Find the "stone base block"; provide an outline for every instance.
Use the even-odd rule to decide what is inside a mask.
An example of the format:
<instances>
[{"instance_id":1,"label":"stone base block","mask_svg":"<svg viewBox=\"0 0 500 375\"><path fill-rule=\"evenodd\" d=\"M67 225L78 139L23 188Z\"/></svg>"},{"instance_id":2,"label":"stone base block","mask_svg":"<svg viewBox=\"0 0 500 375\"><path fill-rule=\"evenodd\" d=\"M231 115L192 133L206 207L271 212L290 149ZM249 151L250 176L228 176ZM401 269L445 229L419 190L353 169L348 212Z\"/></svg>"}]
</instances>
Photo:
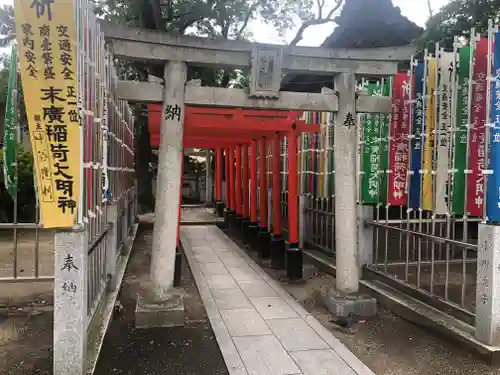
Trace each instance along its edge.
<instances>
[{"instance_id":1,"label":"stone base block","mask_svg":"<svg viewBox=\"0 0 500 375\"><path fill-rule=\"evenodd\" d=\"M173 290L171 294L165 300L159 301L152 298L148 295L138 295L135 313L135 328L167 327L184 326L185 314L184 304L182 294Z\"/></svg>"},{"instance_id":2,"label":"stone base block","mask_svg":"<svg viewBox=\"0 0 500 375\"><path fill-rule=\"evenodd\" d=\"M303 256L302 251L297 243L292 243L286 242L285 247L285 252L286 274L288 279L295 281L302 280L303 276Z\"/></svg>"},{"instance_id":3,"label":"stone base block","mask_svg":"<svg viewBox=\"0 0 500 375\"><path fill-rule=\"evenodd\" d=\"M215 212L217 217L223 217L224 215L224 213L225 205L223 201L217 201L216 203Z\"/></svg>"},{"instance_id":4,"label":"stone base block","mask_svg":"<svg viewBox=\"0 0 500 375\"><path fill-rule=\"evenodd\" d=\"M243 217L241 223L241 228L244 236L247 230L250 225L250 221L248 217Z\"/></svg>"},{"instance_id":5,"label":"stone base block","mask_svg":"<svg viewBox=\"0 0 500 375\"><path fill-rule=\"evenodd\" d=\"M257 223L253 223L251 221L248 227L245 232L245 242L249 244L251 249L252 250L257 251L258 249L258 237L260 229Z\"/></svg>"},{"instance_id":6,"label":"stone base block","mask_svg":"<svg viewBox=\"0 0 500 375\"><path fill-rule=\"evenodd\" d=\"M281 235L274 235L274 233L271 237L270 247L271 255L271 268L277 270L281 270L285 269L285 242Z\"/></svg>"},{"instance_id":7,"label":"stone base block","mask_svg":"<svg viewBox=\"0 0 500 375\"><path fill-rule=\"evenodd\" d=\"M258 236L258 248L259 258L264 259L269 259L271 256L271 249L270 247L271 235L266 228L261 227Z\"/></svg>"},{"instance_id":8,"label":"stone base block","mask_svg":"<svg viewBox=\"0 0 500 375\"><path fill-rule=\"evenodd\" d=\"M235 228L236 212L234 211L228 211L227 215L228 227L230 230L234 230Z\"/></svg>"},{"instance_id":9,"label":"stone base block","mask_svg":"<svg viewBox=\"0 0 500 375\"><path fill-rule=\"evenodd\" d=\"M375 298L360 294L344 294L334 290L330 290L326 295L323 295L323 302L332 315L339 317L346 317L351 314L352 315L362 317L368 317L375 316L377 312L377 303Z\"/></svg>"},{"instance_id":10,"label":"stone base block","mask_svg":"<svg viewBox=\"0 0 500 375\"><path fill-rule=\"evenodd\" d=\"M240 214L236 214L235 220L234 229L236 233L237 234L241 234L242 223L243 221L243 216Z\"/></svg>"}]
</instances>

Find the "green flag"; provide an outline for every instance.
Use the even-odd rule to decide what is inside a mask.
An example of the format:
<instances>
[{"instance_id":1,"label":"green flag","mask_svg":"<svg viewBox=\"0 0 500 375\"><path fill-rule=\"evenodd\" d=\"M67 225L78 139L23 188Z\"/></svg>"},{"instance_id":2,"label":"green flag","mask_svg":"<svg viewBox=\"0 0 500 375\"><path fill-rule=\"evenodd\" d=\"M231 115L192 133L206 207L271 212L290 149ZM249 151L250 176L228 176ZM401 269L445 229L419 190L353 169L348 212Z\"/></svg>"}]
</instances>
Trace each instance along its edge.
<instances>
[{"instance_id":1,"label":"green flag","mask_svg":"<svg viewBox=\"0 0 500 375\"><path fill-rule=\"evenodd\" d=\"M17 52L16 45L12 43L12 49L9 72L9 77L4 124L4 144L3 148L4 164L4 181L8 192L13 199L17 190L18 180L16 170L16 150L19 137L19 130L17 118Z\"/></svg>"},{"instance_id":2,"label":"green flag","mask_svg":"<svg viewBox=\"0 0 500 375\"><path fill-rule=\"evenodd\" d=\"M366 114L362 115L363 128L362 129L363 144L362 161L362 167L363 173L361 194L363 203L372 204L378 203L382 195L381 186L382 182L378 170L383 168L384 159L382 155L384 151L384 146L379 139L388 131L384 129L385 124L384 115L379 113L374 114ZM379 83L369 83L367 87L369 95L383 95L384 91Z\"/></svg>"},{"instance_id":3,"label":"green flag","mask_svg":"<svg viewBox=\"0 0 500 375\"><path fill-rule=\"evenodd\" d=\"M470 46L465 46L460 49L459 54L458 79L457 90L456 122L455 126L457 130L455 134L454 167L454 171L452 189L452 211L454 214L463 215L465 207L465 175L467 147L467 137L468 111L469 70L470 66Z\"/></svg>"}]
</instances>

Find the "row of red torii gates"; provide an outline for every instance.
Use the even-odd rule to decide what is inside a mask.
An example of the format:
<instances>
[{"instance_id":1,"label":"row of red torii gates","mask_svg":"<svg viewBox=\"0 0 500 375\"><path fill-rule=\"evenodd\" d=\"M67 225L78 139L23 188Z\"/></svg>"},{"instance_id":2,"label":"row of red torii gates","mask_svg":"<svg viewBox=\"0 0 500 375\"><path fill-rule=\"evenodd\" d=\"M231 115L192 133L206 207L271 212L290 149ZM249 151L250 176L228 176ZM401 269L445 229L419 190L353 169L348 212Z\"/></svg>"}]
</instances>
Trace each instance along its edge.
<instances>
[{"instance_id":1,"label":"row of red torii gates","mask_svg":"<svg viewBox=\"0 0 500 375\"><path fill-rule=\"evenodd\" d=\"M271 266L276 269L286 269L287 277L294 279L302 279L302 253L299 247L299 228L298 205L299 201L298 182L298 138L302 132L320 132L320 124L308 124L300 119L302 112L286 110L263 110L232 108L214 108L186 106L184 118L183 148L215 149L215 189L216 211L219 216L224 215L226 226L244 229L247 238L259 251L261 258L271 258ZM288 160L288 234L286 241L282 232L280 204L281 168L280 169L281 140L285 135L288 139L286 155L295 155ZM149 105L149 125L151 144L159 144L162 112L160 105ZM272 188L272 223L268 223L267 169L265 153L268 141L272 141L272 186L277 188ZM225 195L223 195L223 168L226 176ZM180 212L179 207L179 222L177 238L179 244ZM257 198L258 186L261 193L259 203ZM272 234L267 230L272 227ZM259 168L256 167L259 158ZM258 203L260 214L258 218Z\"/></svg>"}]
</instances>

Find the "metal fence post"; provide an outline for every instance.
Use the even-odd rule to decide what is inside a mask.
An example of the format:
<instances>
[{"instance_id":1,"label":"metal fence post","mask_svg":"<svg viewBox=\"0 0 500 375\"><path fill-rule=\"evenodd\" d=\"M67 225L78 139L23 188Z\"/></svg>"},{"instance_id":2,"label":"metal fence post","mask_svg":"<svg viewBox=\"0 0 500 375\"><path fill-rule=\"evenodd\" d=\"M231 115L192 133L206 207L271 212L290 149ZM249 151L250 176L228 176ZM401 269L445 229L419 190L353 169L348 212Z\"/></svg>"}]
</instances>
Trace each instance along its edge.
<instances>
[{"instance_id":1,"label":"metal fence post","mask_svg":"<svg viewBox=\"0 0 500 375\"><path fill-rule=\"evenodd\" d=\"M305 229L306 231L305 224L305 196L300 194L299 199L299 246L302 250L304 248L305 238Z\"/></svg>"},{"instance_id":2,"label":"metal fence post","mask_svg":"<svg viewBox=\"0 0 500 375\"><path fill-rule=\"evenodd\" d=\"M362 205L358 205L358 239L359 259L359 263L360 267L365 265L369 265L373 263L374 247L373 237L374 228L371 226L365 224L365 222L373 220L374 208L373 206Z\"/></svg>"},{"instance_id":3,"label":"metal fence post","mask_svg":"<svg viewBox=\"0 0 500 375\"><path fill-rule=\"evenodd\" d=\"M111 292L116 290L116 272L118 249L116 245L117 243L117 238L118 230L117 232L118 218L118 211L116 203L109 203L106 208L107 212L108 224L108 231L106 239L106 269L108 280L108 290Z\"/></svg>"},{"instance_id":4,"label":"metal fence post","mask_svg":"<svg viewBox=\"0 0 500 375\"><path fill-rule=\"evenodd\" d=\"M54 274L54 326L53 375L83 375L86 364L88 309L87 303L88 233L84 230L56 231L54 238L55 263Z\"/></svg>"}]
</instances>

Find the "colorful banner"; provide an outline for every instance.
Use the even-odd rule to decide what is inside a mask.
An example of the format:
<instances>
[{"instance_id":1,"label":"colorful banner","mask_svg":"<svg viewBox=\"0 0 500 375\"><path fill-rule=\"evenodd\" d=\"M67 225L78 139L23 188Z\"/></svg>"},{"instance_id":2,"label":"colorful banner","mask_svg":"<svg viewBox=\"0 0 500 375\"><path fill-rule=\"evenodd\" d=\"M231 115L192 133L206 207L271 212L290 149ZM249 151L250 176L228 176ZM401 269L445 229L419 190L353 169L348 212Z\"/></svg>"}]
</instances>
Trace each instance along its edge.
<instances>
[{"instance_id":1,"label":"colorful banner","mask_svg":"<svg viewBox=\"0 0 500 375\"><path fill-rule=\"evenodd\" d=\"M452 213L459 215L463 215L465 211L465 172L466 167L468 119L469 111L468 100L470 60L470 46L465 46L460 48L457 74L456 115L456 127L454 143L454 157L453 162L454 168L452 188Z\"/></svg>"},{"instance_id":2,"label":"colorful banner","mask_svg":"<svg viewBox=\"0 0 500 375\"><path fill-rule=\"evenodd\" d=\"M437 214L446 214L449 212L447 191L449 182L449 158L450 136L451 120L450 111L452 107L452 94L451 89L454 54L441 51L439 59L439 93L437 97L438 103L438 119L436 132L437 141L436 143L437 151L435 189L435 199L436 199L434 211Z\"/></svg>"},{"instance_id":3,"label":"colorful banner","mask_svg":"<svg viewBox=\"0 0 500 375\"><path fill-rule=\"evenodd\" d=\"M421 152L422 146L422 137L421 135L424 130L424 100L423 96L425 67L423 63L419 62L414 71L414 103L413 118L411 152L411 171L409 193L409 208L416 209L420 208L420 193L421 177L420 173L422 156Z\"/></svg>"},{"instance_id":4,"label":"colorful banner","mask_svg":"<svg viewBox=\"0 0 500 375\"><path fill-rule=\"evenodd\" d=\"M492 122L494 125L491 132L490 141L490 169L494 172L488 177L487 192L486 215L489 222L500 223L500 32L497 32L495 36L493 69L495 79L491 96L492 100Z\"/></svg>"},{"instance_id":5,"label":"colorful banner","mask_svg":"<svg viewBox=\"0 0 500 375\"><path fill-rule=\"evenodd\" d=\"M103 65L105 74L104 80L102 82L102 112L103 129L102 140L103 144L102 149L103 149L102 158L102 200L103 202L111 200L111 193L109 185L108 166L108 148L109 126L108 94L107 87L107 80L109 75L108 56L106 55Z\"/></svg>"},{"instance_id":6,"label":"colorful banner","mask_svg":"<svg viewBox=\"0 0 500 375\"><path fill-rule=\"evenodd\" d=\"M363 114L363 121L362 137L363 141L362 166L363 168L361 198L363 203L372 204L378 203L380 194L380 187L379 174L381 147L379 139L381 130L380 125L380 114ZM370 95L374 95L379 88L379 84L370 83L366 86Z\"/></svg>"},{"instance_id":7,"label":"colorful banner","mask_svg":"<svg viewBox=\"0 0 500 375\"><path fill-rule=\"evenodd\" d=\"M4 174L4 181L6 189L14 201L17 194L18 182L18 178L16 169L17 145L19 138L18 108L17 103L18 81L17 73L18 57L16 44L13 42L9 70L9 76L4 123L4 139L3 152Z\"/></svg>"},{"instance_id":8,"label":"colorful banner","mask_svg":"<svg viewBox=\"0 0 500 375\"><path fill-rule=\"evenodd\" d=\"M409 79L408 75L399 73L394 78L392 102L392 111L390 133L390 138L389 167L390 171L389 178L389 188L388 201L389 205L400 206L405 205L407 201L406 183L407 179L407 166L409 154L408 136L409 126L410 105L408 95L407 85L409 85Z\"/></svg>"},{"instance_id":9,"label":"colorful banner","mask_svg":"<svg viewBox=\"0 0 500 375\"><path fill-rule=\"evenodd\" d=\"M380 113L380 114L375 115L379 117L380 125L380 148L381 146L380 164L379 168L380 172L380 176L379 201L384 204L388 203L387 202L388 182L389 156L389 125L390 117L388 113ZM389 81L385 80L377 91L376 95L383 96L389 96L391 86Z\"/></svg>"},{"instance_id":10,"label":"colorful banner","mask_svg":"<svg viewBox=\"0 0 500 375\"><path fill-rule=\"evenodd\" d=\"M436 79L437 70L435 58L429 57L428 62L427 79L426 98L424 98L426 103L425 140L423 167L423 210L433 210L433 157L435 144L435 101Z\"/></svg>"},{"instance_id":11,"label":"colorful banner","mask_svg":"<svg viewBox=\"0 0 500 375\"><path fill-rule=\"evenodd\" d=\"M77 104L76 45L77 40L73 5L72 1L51 2L47 1L35 2L31 0L15 0L15 15L16 33L19 49L21 75L28 120L30 136L34 157L35 170L42 220L45 228L54 228L73 227L79 204L78 199L80 195L80 122Z\"/></svg>"},{"instance_id":12,"label":"colorful banner","mask_svg":"<svg viewBox=\"0 0 500 375\"><path fill-rule=\"evenodd\" d=\"M467 207L468 215L474 217L481 217L483 213L484 187L484 178L483 171L485 163L485 132L486 110L486 87L487 83L488 45L488 38L481 38L476 45L476 49L474 69L474 80L471 112L471 123L472 127L469 134L469 150L468 169L470 173L467 178Z\"/></svg>"}]
</instances>

